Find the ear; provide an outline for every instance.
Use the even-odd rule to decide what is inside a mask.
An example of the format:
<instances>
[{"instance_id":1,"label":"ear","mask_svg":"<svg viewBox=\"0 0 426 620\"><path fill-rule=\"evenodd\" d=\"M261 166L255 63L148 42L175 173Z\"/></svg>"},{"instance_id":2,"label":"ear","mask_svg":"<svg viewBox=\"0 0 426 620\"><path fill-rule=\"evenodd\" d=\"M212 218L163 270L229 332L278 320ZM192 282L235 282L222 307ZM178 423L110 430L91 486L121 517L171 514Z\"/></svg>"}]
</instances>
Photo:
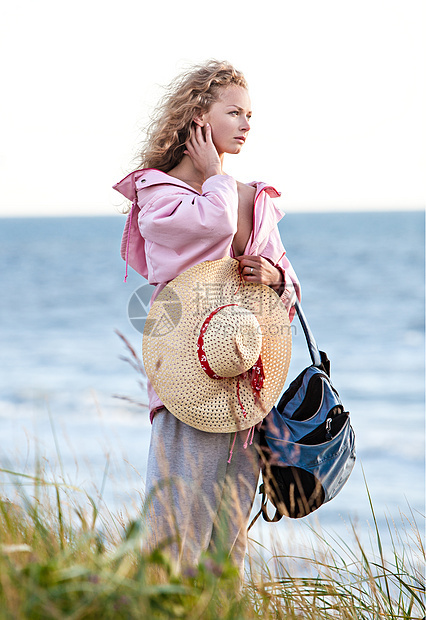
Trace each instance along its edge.
<instances>
[{"instance_id":1,"label":"ear","mask_svg":"<svg viewBox=\"0 0 426 620\"><path fill-rule=\"evenodd\" d=\"M202 127L205 125L204 114L200 113L199 113L193 118L193 122L199 126Z\"/></svg>"}]
</instances>

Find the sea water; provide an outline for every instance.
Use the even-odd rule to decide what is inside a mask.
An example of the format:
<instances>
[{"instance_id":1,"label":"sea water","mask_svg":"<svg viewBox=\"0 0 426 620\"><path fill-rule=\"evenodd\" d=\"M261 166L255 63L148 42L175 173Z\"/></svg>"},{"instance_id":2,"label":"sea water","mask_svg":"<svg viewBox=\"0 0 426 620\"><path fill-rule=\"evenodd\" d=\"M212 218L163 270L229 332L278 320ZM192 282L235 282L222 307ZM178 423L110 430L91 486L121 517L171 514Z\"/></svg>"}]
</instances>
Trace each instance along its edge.
<instances>
[{"instance_id":1,"label":"sea water","mask_svg":"<svg viewBox=\"0 0 426 620\"><path fill-rule=\"evenodd\" d=\"M18 473L33 473L37 467L80 490L83 502L87 492L107 504L110 510L131 513L139 508L143 494L150 431L145 378L128 362L134 358L117 331L141 355L141 337L128 320L128 304L133 292L146 282L130 268L128 282L123 284L124 264L119 254L123 217L77 217L73 218L6 218L0 220L1 289L0 294L0 467ZM338 496L302 522L344 533L350 523L369 529L372 519L367 487L380 525L403 514L424 515L425 462L424 441L424 218L423 212L384 212L289 214L280 222L280 232L289 257L302 284L304 310L319 346L331 359L331 378L351 416L357 439L357 463L349 481ZM303 335L296 318L293 325L293 350L288 383L310 362ZM7 496L20 477L7 475L1 493ZM274 527L284 534L295 526L285 519ZM262 536L261 519L253 530L253 537Z\"/></svg>"}]
</instances>

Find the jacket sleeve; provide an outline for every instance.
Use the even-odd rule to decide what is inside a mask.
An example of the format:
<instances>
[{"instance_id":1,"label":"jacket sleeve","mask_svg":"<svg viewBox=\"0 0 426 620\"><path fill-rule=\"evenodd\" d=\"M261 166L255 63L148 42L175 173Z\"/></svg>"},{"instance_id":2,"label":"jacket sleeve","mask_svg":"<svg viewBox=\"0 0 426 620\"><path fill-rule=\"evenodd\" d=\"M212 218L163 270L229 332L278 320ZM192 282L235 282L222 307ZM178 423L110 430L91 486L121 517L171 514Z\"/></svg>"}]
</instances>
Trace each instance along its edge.
<instances>
[{"instance_id":1,"label":"jacket sleeve","mask_svg":"<svg viewBox=\"0 0 426 620\"><path fill-rule=\"evenodd\" d=\"M284 289L280 296L289 314L290 320L294 318L295 310L294 305L296 301L296 297L300 302L301 298L301 289L299 281L295 272L290 262L285 255L284 255L276 265L277 268L283 273L284 281Z\"/></svg>"},{"instance_id":2,"label":"jacket sleeve","mask_svg":"<svg viewBox=\"0 0 426 620\"><path fill-rule=\"evenodd\" d=\"M203 185L201 194L193 194L171 186L169 193L162 184L161 191L154 187L138 191L138 197L143 198L142 192L149 192L148 197L143 205L138 217L139 229L144 239L174 250L178 254L184 252L199 251L203 251L225 241L230 244L237 228L238 198L236 181L228 175L216 175L207 179Z\"/></svg>"},{"instance_id":3,"label":"jacket sleeve","mask_svg":"<svg viewBox=\"0 0 426 620\"><path fill-rule=\"evenodd\" d=\"M289 314L290 320L293 319L295 312L294 306L296 299L301 299L301 287L297 276L287 256L277 227L271 232L268 242L261 254L270 261L281 273L283 277L283 283L278 293ZM277 247L280 251L280 256L276 255Z\"/></svg>"}]
</instances>

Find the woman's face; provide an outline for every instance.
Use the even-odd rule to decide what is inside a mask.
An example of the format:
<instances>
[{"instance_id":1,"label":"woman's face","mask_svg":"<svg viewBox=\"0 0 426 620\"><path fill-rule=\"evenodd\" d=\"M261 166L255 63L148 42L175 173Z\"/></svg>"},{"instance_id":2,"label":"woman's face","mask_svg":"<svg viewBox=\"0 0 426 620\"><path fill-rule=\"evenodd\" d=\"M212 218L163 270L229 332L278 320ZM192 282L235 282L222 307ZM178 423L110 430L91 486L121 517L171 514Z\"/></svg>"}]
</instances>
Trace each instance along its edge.
<instances>
[{"instance_id":1,"label":"woman's face","mask_svg":"<svg viewBox=\"0 0 426 620\"><path fill-rule=\"evenodd\" d=\"M212 104L208 112L195 119L195 122L203 126L207 123L211 124L212 134L212 138L219 155L226 153L235 154L240 152L250 129L249 121L251 117L251 104L248 92L244 87L233 85L226 88L221 89L218 99Z\"/></svg>"}]
</instances>

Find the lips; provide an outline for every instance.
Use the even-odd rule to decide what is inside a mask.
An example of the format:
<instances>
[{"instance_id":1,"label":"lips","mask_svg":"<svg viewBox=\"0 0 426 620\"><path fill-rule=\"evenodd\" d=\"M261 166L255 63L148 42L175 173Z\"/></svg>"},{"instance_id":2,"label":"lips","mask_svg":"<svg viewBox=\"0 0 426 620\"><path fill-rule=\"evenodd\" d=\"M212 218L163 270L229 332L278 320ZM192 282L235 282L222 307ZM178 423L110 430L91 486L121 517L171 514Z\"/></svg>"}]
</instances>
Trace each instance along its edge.
<instances>
[{"instance_id":1,"label":"lips","mask_svg":"<svg viewBox=\"0 0 426 620\"><path fill-rule=\"evenodd\" d=\"M245 142L246 138L243 136L238 136L240 137L235 137L235 139L243 143Z\"/></svg>"}]
</instances>

